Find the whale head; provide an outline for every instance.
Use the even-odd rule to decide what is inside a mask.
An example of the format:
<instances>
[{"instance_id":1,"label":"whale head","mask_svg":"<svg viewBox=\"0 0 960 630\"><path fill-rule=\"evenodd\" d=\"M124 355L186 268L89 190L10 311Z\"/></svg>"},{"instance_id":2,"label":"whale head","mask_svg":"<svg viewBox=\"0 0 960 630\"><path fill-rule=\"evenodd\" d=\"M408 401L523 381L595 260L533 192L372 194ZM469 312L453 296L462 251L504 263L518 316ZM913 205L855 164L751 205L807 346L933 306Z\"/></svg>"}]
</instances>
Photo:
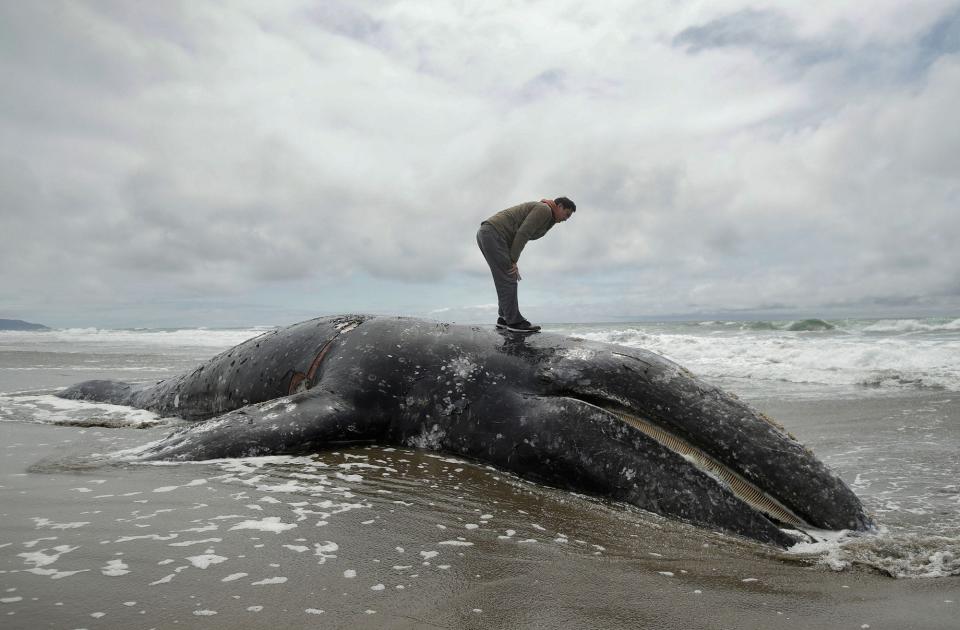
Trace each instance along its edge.
<instances>
[{"instance_id":1,"label":"whale head","mask_svg":"<svg viewBox=\"0 0 960 630\"><path fill-rule=\"evenodd\" d=\"M683 459L689 467L702 472L742 501L748 509L779 527L794 529L869 530L874 526L857 497L837 475L777 423L729 393L699 379L684 368L659 355L642 350L576 340L541 363L537 375L551 395L580 402L646 436Z\"/></svg>"}]
</instances>

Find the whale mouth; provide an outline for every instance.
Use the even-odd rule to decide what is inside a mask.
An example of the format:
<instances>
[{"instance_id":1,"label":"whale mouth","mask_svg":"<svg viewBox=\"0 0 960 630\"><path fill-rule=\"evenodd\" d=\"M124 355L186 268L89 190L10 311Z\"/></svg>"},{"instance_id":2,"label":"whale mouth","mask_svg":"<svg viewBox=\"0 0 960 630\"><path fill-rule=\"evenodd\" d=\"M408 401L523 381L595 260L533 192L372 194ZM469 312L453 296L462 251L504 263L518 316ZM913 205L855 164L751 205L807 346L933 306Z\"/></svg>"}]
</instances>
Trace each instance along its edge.
<instances>
[{"instance_id":1,"label":"whale mouth","mask_svg":"<svg viewBox=\"0 0 960 630\"><path fill-rule=\"evenodd\" d=\"M577 399L615 417L622 422L640 431L667 449L681 456L696 468L714 479L729 489L735 496L753 509L761 513L778 526L804 530L811 529L812 526L776 498L706 452L660 426L641 417L613 406Z\"/></svg>"}]
</instances>

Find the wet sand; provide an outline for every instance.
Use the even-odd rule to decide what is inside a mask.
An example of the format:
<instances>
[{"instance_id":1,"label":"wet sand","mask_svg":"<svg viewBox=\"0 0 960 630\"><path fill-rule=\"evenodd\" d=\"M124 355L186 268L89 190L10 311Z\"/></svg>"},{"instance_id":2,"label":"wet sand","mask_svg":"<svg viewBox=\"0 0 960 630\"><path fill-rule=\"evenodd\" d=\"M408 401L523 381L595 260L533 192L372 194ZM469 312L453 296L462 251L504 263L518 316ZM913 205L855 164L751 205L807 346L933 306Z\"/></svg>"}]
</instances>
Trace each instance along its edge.
<instances>
[{"instance_id":1,"label":"wet sand","mask_svg":"<svg viewBox=\"0 0 960 630\"><path fill-rule=\"evenodd\" d=\"M956 629L960 579L895 579L858 565L840 572L779 551L679 524L633 509L524 483L491 469L420 452L376 448L354 449L291 462L84 467L75 457L141 444L164 434L167 429L89 429L0 422L0 622L4 628L244 628L280 624L290 627L379 628L874 628ZM808 403L783 403L776 412L784 420ZM816 421L808 421L800 433L816 431Z\"/></svg>"}]
</instances>

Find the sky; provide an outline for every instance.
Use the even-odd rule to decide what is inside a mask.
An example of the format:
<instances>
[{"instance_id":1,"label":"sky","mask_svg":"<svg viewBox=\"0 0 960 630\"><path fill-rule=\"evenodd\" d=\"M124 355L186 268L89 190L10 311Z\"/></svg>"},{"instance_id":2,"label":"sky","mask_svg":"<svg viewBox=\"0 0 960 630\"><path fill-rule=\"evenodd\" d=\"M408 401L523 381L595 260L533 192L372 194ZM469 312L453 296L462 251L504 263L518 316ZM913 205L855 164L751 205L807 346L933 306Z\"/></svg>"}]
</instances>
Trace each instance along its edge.
<instances>
[{"instance_id":1,"label":"sky","mask_svg":"<svg viewBox=\"0 0 960 630\"><path fill-rule=\"evenodd\" d=\"M481 220L516 203L564 195L576 201L578 212L522 251L520 309L534 323L665 319L950 316L960 311L960 1L904 0L776 2L716 1L290 1L158 2L0 2L0 316L57 326L132 327L281 325L325 314L357 312L419 316L463 323L492 323L496 316L496 292L474 236Z\"/></svg>"}]
</instances>

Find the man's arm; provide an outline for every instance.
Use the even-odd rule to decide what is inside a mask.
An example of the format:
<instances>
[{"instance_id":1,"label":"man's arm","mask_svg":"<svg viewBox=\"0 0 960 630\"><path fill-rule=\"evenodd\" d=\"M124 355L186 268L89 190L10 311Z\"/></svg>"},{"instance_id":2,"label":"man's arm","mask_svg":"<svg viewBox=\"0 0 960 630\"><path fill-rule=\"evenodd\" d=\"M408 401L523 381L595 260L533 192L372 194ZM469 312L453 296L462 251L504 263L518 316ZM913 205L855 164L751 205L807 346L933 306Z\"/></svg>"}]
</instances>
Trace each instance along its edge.
<instances>
[{"instance_id":1,"label":"man's arm","mask_svg":"<svg viewBox=\"0 0 960 630\"><path fill-rule=\"evenodd\" d=\"M523 249L532 235L552 220L552 210L545 204L539 204L530 211L518 230L512 244L510 253L511 261L516 264Z\"/></svg>"}]
</instances>

